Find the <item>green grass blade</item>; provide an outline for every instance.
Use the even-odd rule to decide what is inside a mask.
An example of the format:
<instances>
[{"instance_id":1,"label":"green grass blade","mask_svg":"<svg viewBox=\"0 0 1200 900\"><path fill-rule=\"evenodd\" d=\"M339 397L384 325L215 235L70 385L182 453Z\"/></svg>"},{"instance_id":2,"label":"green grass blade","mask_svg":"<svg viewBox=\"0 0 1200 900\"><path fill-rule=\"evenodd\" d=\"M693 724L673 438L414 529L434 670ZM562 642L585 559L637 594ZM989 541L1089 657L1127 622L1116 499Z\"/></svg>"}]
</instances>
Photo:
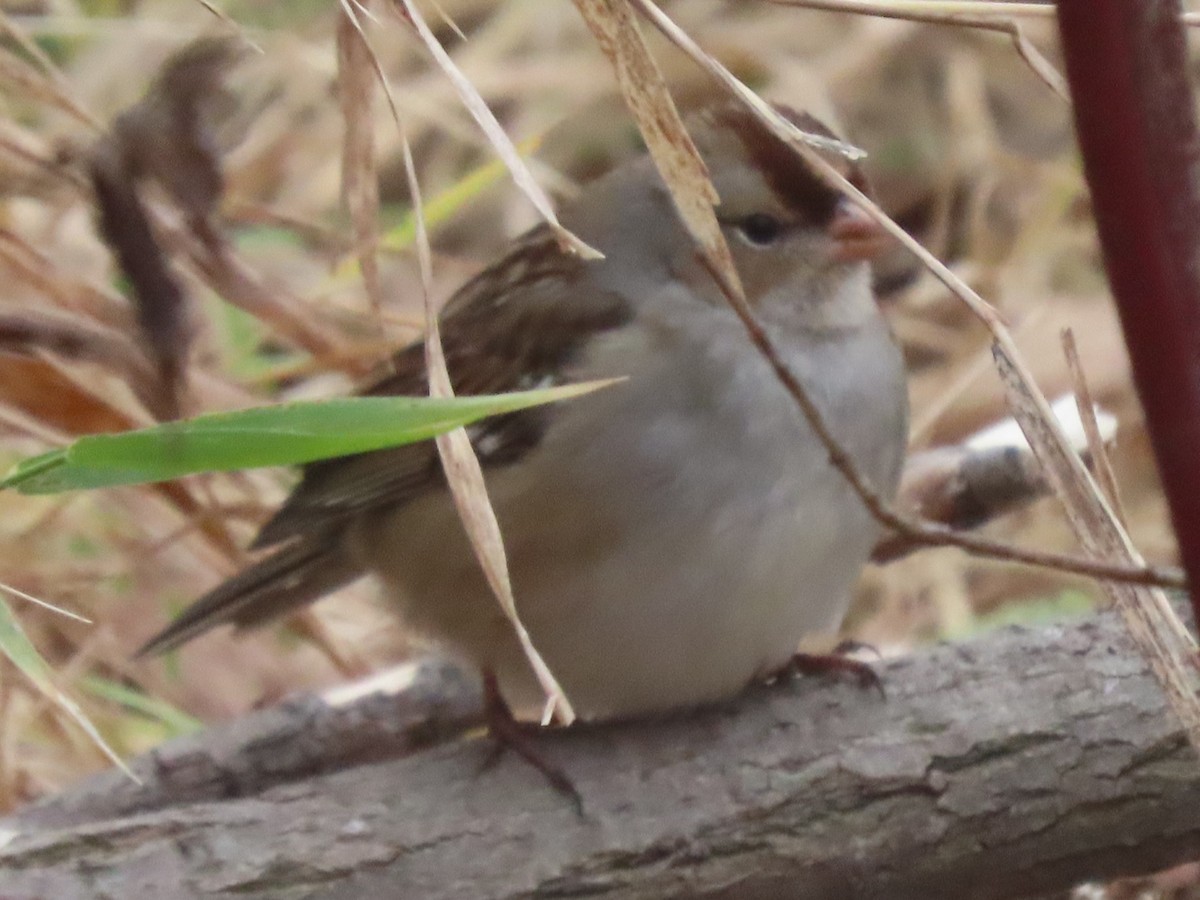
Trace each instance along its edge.
<instances>
[{"instance_id":1,"label":"green grass blade","mask_svg":"<svg viewBox=\"0 0 1200 900\"><path fill-rule=\"evenodd\" d=\"M66 464L67 460L67 450L59 449L20 461L0 484L0 488L16 488L20 490L23 483L45 477L50 477L52 472L57 468Z\"/></svg>"},{"instance_id":2,"label":"green grass blade","mask_svg":"<svg viewBox=\"0 0 1200 900\"><path fill-rule=\"evenodd\" d=\"M135 689L115 681L97 676L88 676L82 680L82 687L95 696L119 705L156 722L166 728L171 737L193 733L202 729L203 722L183 712L167 702L147 695Z\"/></svg>"},{"instance_id":3,"label":"green grass blade","mask_svg":"<svg viewBox=\"0 0 1200 900\"><path fill-rule=\"evenodd\" d=\"M78 705L55 685L52 671L49 665L44 661L26 635L5 599L0 596L0 651L46 696L69 715L87 734L106 756L133 780L139 781L106 742Z\"/></svg>"},{"instance_id":4,"label":"green grass blade","mask_svg":"<svg viewBox=\"0 0 1200 900\"><path fill-rule=\"evenodd\" d=\"M82 437L68 447L23 461L0 483L0 488L14 488L26 494L55 493L70 490L156 482L196 473L297 464L422 441L490 416L579 396L614 382L603 381L539 390L487 396L450 398L366 397L317 402L299 402L210 415L135 431Z\"/></svg>"}]
</instances>

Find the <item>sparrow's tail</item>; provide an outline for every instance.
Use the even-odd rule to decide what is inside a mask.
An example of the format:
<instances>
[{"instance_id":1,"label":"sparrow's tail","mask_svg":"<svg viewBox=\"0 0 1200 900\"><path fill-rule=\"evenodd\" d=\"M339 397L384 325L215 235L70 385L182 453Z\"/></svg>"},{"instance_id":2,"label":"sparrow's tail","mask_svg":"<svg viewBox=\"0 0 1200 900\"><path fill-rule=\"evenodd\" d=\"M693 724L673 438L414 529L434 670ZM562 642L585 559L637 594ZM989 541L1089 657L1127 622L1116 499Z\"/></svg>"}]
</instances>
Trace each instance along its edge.
<instances>
[{"instance_id":1,"label":"sparrow's tail","mask_svg":"<svg viewBox=\"0 0 1200 900\"><path fill-rule=\"evenodd\" d=\"M135 655L141 657L168 651L219 625L230 623L242 628L254 626L315 600L327 593L360 577L364 572L350 557L339 535L324 533L309 536L283 548L224 582L192 604L174 622L139 649Z\"/></svg>"}]
</instances>

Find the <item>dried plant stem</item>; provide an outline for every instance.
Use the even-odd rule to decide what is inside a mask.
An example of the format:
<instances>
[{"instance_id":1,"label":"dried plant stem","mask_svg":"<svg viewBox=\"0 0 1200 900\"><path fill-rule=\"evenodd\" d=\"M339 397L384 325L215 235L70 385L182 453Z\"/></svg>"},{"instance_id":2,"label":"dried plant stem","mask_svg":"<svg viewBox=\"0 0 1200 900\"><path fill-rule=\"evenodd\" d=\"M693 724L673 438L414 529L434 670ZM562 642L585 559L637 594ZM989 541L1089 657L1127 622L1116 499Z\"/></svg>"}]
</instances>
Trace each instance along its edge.
<instances>
[{"instance_id":1,"label":"dried plant stem","mask_svg":"<svg viewBox=\"0 0 1200 900\"><path fill-rule=\"evenodd\" d=\"M1055 420L1042 417L1043 398L1019 376L1021 361L1008 355L998 342L995 346L996 364L1013 412L1040 461L1047 478L1066 509L1068 520L1086 552L1094 557L1141 563L1141 558L1111 508L1078 457L1058 443L1062 436ZM1105 581L1104 588L1123 619L1130 634L1153 671L1193 746L1200 752L1200 705L1196 692L1196 643L1172 608L1162 589Z\"/></svg>"},{"instance_id":2,"label":"dried plant stem","mask_svg":"<svg viewBox=\"0 0 1200 900\"><path fill-rule=\"evenodd\" d=\"M377 256L379 197L374 140L372 105L376 84L371 58L372 54L353 5L344 1L336 28L338 67L337 89L344 125L342 153L342 191L355 233L356 253L364 287L371 309L382 334L385 328L382 321L383 293Z\"/></svg>"},{"instance_id":3,"label":"dried plant stem","mask_svg":"<svg viewBox=\"0 0 1200 900\"><path fill-rule=\"evenodd\" d=\"M85 624L93 624L93 620L57 605L41 599L4 582L0 582L0 593L7 593L60 615Z\"/></svg>"},{"instance_id":4,"label":"dried plant stem","mask_svg":"<svg viewBox=\"0 0 1200 900\"><path fill-rule=\"evenodd\" d=\"M732 299L727 292L727 297L751 338L775 371L777 377L789 393L828 452L831 463L850 484L877 521L896 532L905 543L955 547L973 555L1083 575L1103 580L1185 589L1186 582L1181 571L1170 567L1115 563L1024 548L954 529L942 524L908 518L894 510L861 475L825 423L822 416L795 375L781 359L762 325L749 307Z\"/></svg>"},{"instance_id":5,"label":"dried plant stem","mask_svg":"<svg viewBox=\"0 0 1200 900\"><path fill-rule=\"evenodd\" d=\"M1010 2L1006 0L812 0L766 0L781 5L811 6L815 8L821 3L837 4L837 10L893 18L910 18L936 16L949 20L958 17L984 16L1026 18L1049 20L1055 16L1055 3L1050 0L1043 2ZM1200 12L1181 12L1178 19L1186 26L1200 26Z\"/></svg>"},{"instance_id":6,"label":"dried plant stem","mask_svg":"<svg viewBox=\"0 0 1200 900\"><path fill-rule=\"evenodd\" d=\"M158 230L182 249L186 259L206 285L226 301L260 320L283 339L323 360L337 361L347 370L357 373L365 369L366 365L347 351L335 328L317 318L301 299L293 295L275 279L269 284L239 257L233 247L225 242L215 247L209 246L181 228L173 226L161 216L156 216Z\"/></svg>"},{"instance_id":7,"label":"dried plant stem","mask_svg":"<svg viewBox=\"0 0 1200 900\"><path fill-rule=\"evenodd\" d=\"M613 66L620 90L643 136L657 168L671 189L671 196L677 211L711 270L728 293L744 304L744 294L738 275L715 213L715 206L719 198L709 179L707 169L675 106L662 74L642 39L632 10L626 0L575 0L576 7L592 32L598 44Z\"/></svg>"},{"instance_id":8,"label":"dried plant stem","mask_svg":"<svg viewBox=\"0 0 1200 900\"><path fill-rule=\"evenodd\" d=\"M566 252L574 253L585 259L600 259L600 254L560 224L549 198L538 184L517 150L479 93L438 41L412 0L394 0L394 8L415 33L427 50L435 63L449 79L469 112L483 131L497 154L509 170L514 182L530 201L543 219L552 229L559 247Z\"/></svg>"},{"instance_id":9,"label":"dried plant stem","mask_svg":"<svg viewBox=\"0 0 1200 900\"><path fill-rule=\"evenodd\" d=\"M69 82L41 46L34 40L10 17L6 11L0 10L0 34L6 35L12 42L16 44L32 59L36 61L46 81L43 88L56 105L95 131L100 131L103 127L99 120L75 98Z\"/></svg>"},{"instance_id":10,"label":"dried plant stem","mask_svg":"<svg viewBox=\"0 0 1200 900\"><path fill-rule=\"evenodd\" d=\"M939 524L912 520L896 512L858 472L829 429L797 377L781 359L765 331L731 279L706 255L706 263L754 342L828 451L832 465L844 476L877 520L912 543L956 547L975 555L1134 584L1148 584L1179 588L1186 585L1182 574L1169 568L1076 557L1023 548L958 531ZM800 140L791 143L823 178L849 198L921 260L932 273L985 323L1006 355L1019 360L1014 342L997 312L953 272L922 247L817 152ZM709 72L738 99L744 99L749 90L704 51L649 0L605 0L631 4L641 12L670 40ZM1024 364L1017 361L1015 371L1040 399L1040 410L1053 422L1053 415ZM1067 447L1056 422L1051 426ZM756 104L750 108L761 113Z\"/></svg>"},{"instance_id":11,"label":"dried plant stem","mask_svg":"<svg viewBox=\"0 0 1200 900\"><path fill-rule=\"evenodd\" d=\"M464 528L488 584L513 628L524 653L547 699L542 721L546 725L554 715L565 725L572 724L576 716L564 690L535 646L517 611L501 531L488 495L480 463L465 429L458 428L435 439L450 490ZM415 241L420 271L426 324L425 345L426 365L431 396L450 397L454 394L441 341L437 315L432 292L432 256L425 224L420 188L408 138L399 117L396 122L400 130L405 172L415 219Z\"/></svg>"},{"instance_id":12,"label":"dried plant stem","mask_svg":"<svg viewBox=\"0 0 1200 900\"><path fill-rule=\"evenodd\" d=\"M1085 375L1072 329L1066 328L1060 333L1066 359L1072 378L1076 404L1088 445L1088 449L1099 484L1115 514L1124 526L1126 522L1121 505L1119 488L1107 449L1101 436L1096 417L1096 409Z\"/></svg>"},{"instance_id":13,"label":"dried plant stem","mask_svg":"<svg viewBox=\"0 0 1200 900\"><path fill-rule=\"evenodd\" d=\"M482 469L466 429L459 428L434 439L459 517L487 582L511 626L546 699L541 722L548 724L554 718L569 726L577 717L563 688L535 646L517 611L500 527L488 495ZM395 10L416 33L437 64L442 68L518 183L555 232L561 249L588 258L599 257L598 253L559 224L550 205L480 95L451 60L410 0L396 0ZM431 397L454 397L441 339L432 290L432 259L419 184L408 137L390 90L387 95L401 139L406 179L411 198L425 318L425 359ZM376 61L378 74L387 92L386 79Z\"/></svg>"},{"instance_id":14,"label":"dried plant stem","mask_svg":"<svg viewBox=\"0 0 1200 900\"><path fill-rule=\"evenodd\" d=\"M258 53L264 53L263 48L251 38L247 30L236 20L211 0L196 0L202 7L212 15L251 49Z\"/></svg>"},{"instance_id":15,"label":"dried plant stem","mask_svg":"<svg viewBox=\"0 0 1200 900\"><path fill-rule=\"evenodd\" d=\"M1053 7L1039 7L1035 4L945 3L872 2L872 0L766 0L773 4L910 21L926 24L956 26L992 31L1009 35L1018 54L1041 80L1062 99L1069 102L1069 94L1065 78L1026 37L1019 24L1009 11L1013 7L1029 7L1041 14L1043 10L1053 11ZM984 15L975 9L980 6L988 7Z\"/></svg>"}]
</instances>

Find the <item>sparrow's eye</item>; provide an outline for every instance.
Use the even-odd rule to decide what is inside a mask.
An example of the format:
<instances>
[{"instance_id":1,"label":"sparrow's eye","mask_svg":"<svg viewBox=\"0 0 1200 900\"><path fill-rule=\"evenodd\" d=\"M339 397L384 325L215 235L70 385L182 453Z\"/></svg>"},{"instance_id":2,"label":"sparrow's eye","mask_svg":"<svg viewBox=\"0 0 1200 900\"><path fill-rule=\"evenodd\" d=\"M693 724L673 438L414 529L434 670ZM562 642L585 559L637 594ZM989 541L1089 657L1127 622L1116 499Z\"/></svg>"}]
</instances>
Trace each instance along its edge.
<instances>
[{"instance_id":1,"label":"sparrow's eye","mask_svg":"<svg viewBox=\"0 0 1200 900\"><path fill-rule=\"evenodd\" d=\"M736 225L738 229L747 242L755 246L764 247L774 243L784 233L784 227L782 223L771 215L764 213L754 213L747 216Z\"/></svg>"}]
</instances>

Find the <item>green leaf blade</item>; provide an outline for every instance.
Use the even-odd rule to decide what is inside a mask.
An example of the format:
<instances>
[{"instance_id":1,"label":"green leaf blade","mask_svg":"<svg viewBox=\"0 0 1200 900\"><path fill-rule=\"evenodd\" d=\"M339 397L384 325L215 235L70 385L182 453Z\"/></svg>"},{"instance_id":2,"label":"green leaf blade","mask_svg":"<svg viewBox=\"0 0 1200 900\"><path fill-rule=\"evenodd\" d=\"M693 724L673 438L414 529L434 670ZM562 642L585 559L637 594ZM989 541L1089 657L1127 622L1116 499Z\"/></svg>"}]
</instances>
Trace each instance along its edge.
<instances>
[{"instance_id":1,"label":"green leaf blade","mask_svg":"<svg viewBox=\"0 0 1200 900\"><path fill-rule=\"evenodd\" d=\"M614 383L604 381L496 395L448 398L364 397L316 402L299 402L210 415L129 432L81 437L69 447L23 461L0 484L27 494L56 493L69 490L158 482L196 473L299 464L423 441L490 416L575 397Z\"/></svg>"}]
</instances>

